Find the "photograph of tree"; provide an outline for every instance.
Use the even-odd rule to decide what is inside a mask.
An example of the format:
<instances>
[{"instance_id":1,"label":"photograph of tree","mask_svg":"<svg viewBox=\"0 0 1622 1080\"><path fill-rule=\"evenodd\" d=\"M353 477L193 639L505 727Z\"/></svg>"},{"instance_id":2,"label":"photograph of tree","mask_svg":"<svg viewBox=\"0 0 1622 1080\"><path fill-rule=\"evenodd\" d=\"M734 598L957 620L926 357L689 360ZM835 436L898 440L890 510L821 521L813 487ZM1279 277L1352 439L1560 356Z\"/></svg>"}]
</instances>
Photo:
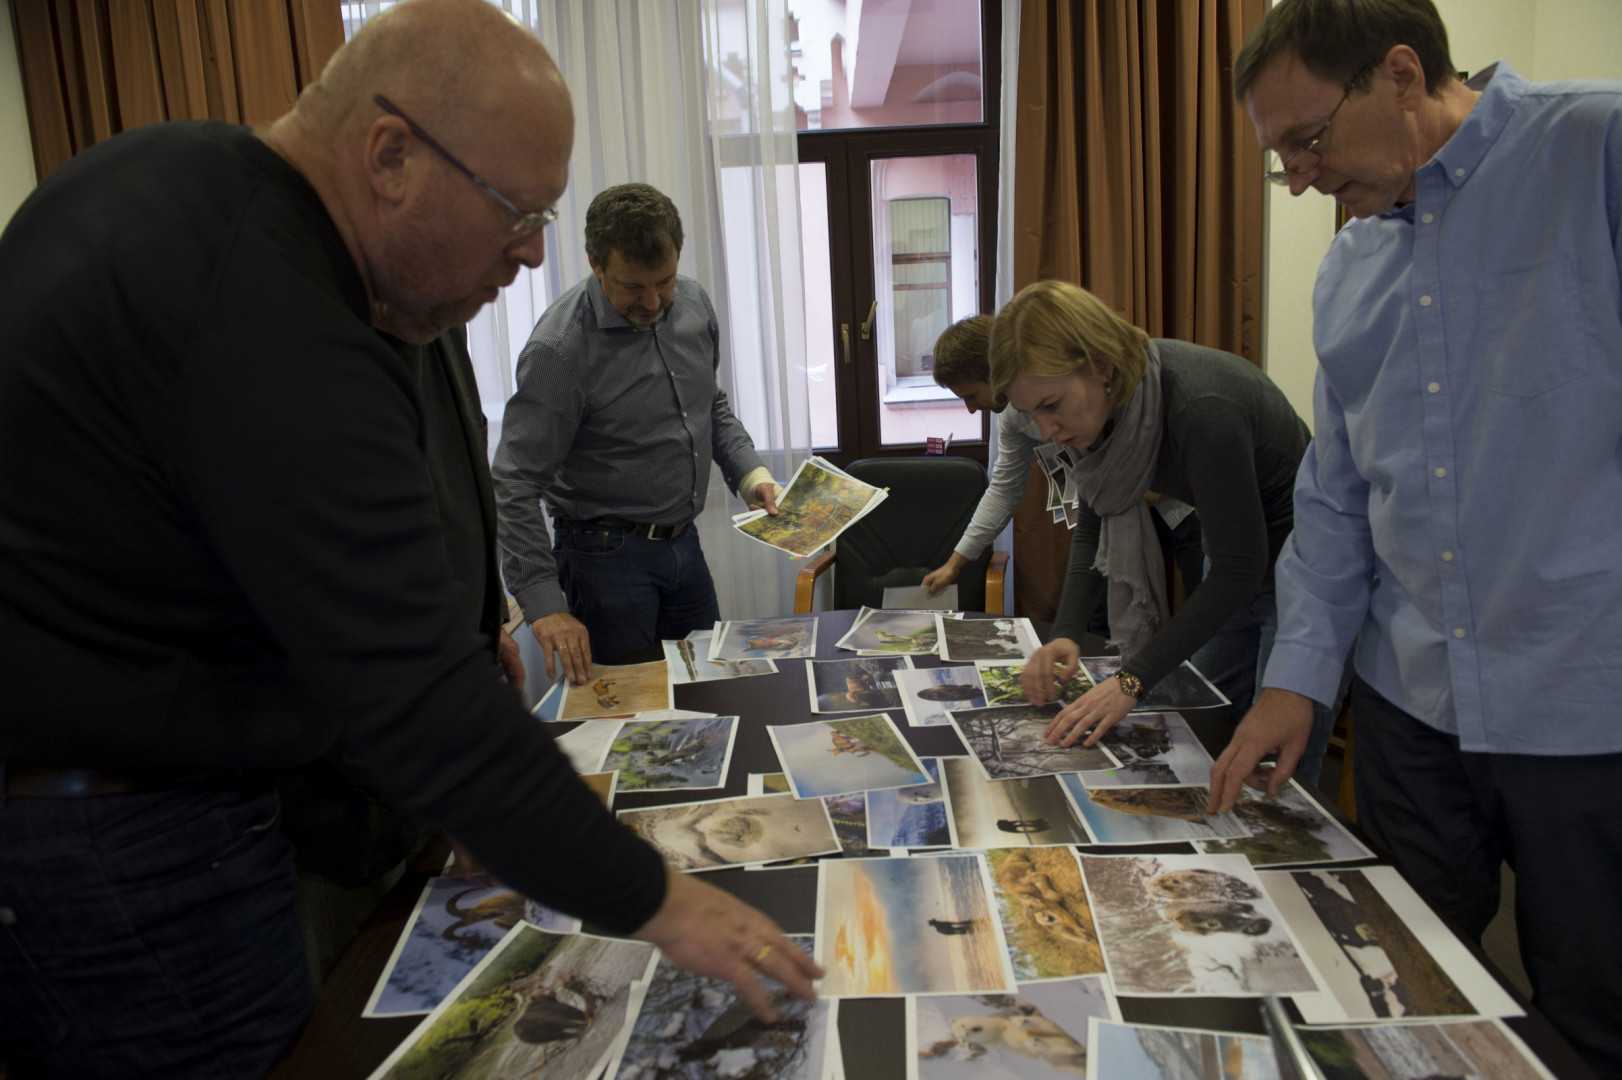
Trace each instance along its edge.
<instances>
[{"instance_id":1,"label":"photograph of tree","mask_svg":"<svg viewBox=\"0 0 1622 1080\"><path fill-rule=\"evenodd\" d=\"M884 490L854 479L820 458L812 457L803 462L778 500L778 513L775 517L762 512L734 525L740 532L760 542L800 557L810 556L832 541L855 520L885 497Z\"/></svg>"},{"instance_id":2,"label":"photograph of tree","mask_svg":"<svg viewBox=\"0 0 1622 1080\"><path fill-rule=\"evenodd\" d=\"M1047 744L1045 731L1060 708L1056 703L1048 706L1001 706L975 710L955 710L947 717L989 779L1008 779L1110 768L1119 765L1114 755L1102 745L1087 747L1080 742L1068 747Z\"/></svg>"},{"instance_id":3,"label":"photograph of tree","mask_svg":"<svg viewBox=\"0 0 1622 1080\"><path fill-rule=\"evenodd\" d=\"M986 693L988 705L1003 705L1024 704L1028 701L1021 682L1026 665L1026 661L978 660L975 665ZM1061 679L1062 665L1055 664L1056 700L1065 704L1075 701L1092 688L1093 684L1080 666L1070 679Z\"/></svg>"}]
</instances>

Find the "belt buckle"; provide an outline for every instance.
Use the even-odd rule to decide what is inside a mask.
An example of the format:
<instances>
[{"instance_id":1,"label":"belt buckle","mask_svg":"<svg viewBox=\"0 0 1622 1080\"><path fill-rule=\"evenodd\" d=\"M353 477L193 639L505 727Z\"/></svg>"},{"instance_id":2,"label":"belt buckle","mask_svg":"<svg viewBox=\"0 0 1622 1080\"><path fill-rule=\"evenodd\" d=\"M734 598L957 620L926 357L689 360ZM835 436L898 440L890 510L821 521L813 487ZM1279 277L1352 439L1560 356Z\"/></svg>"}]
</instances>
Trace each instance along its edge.
<instances>
[{"instance_id":1,"label":"belt buckle","mask_svg":"<svg viewBox=\"0 0 1622 1080\"><path fill-rule=\"evenodd\" d=\"M681 526L651 524L646 527L646 537L651 540L662 541L672 539L678 532Z\"/></svg>"}]
</instances>

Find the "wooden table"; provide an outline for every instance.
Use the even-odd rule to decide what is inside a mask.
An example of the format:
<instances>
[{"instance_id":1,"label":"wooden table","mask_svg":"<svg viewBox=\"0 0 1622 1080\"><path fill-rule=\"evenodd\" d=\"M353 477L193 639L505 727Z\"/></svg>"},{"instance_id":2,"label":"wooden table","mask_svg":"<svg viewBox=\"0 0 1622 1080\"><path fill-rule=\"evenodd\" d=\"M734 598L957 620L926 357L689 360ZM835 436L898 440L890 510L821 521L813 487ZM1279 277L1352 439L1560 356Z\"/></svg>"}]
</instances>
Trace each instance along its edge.
<instances>
[{"instance_id":1,"label":"wooden table","mask_svg":"<svg viewBox=\"0 0 1622 1080\"><path fill-rule=\"evenodd\" d=\"M409 1034L421 1018L361 1019L361 1012L425 884L443 864L447 847L442 843L425 852L369 920L325 984L311 1019L271 1075L276 1080L362 1080ZM764 725L811 721L803 661L778 661L779 674L677 686L674 695L675 707L741 717L725 789L689 792L623 793L616 796L616 809L746 794L747 774L781 771ZM847 999L840 1004L839 1026L848 1080L894 1080L905 1075L901 999ZM729 870L707 872L704 879L771 913L791 933L815 930L816 867L794 867L768 872ZM1126 1021L1263 1033L1258 1001L1253 998L1121 998L1120 1009ZM1594 1075L1544 1017L1529 1010L1527 1018L1506 1021L1562 1080L1580 1080ZM952 728L911 728L898 708L891 714L919 756L950 756L966 752ZM1233 721L1230 710L1199 710L1184 715L1213 757L1226 745ZM817 659L850 658L834 645L850 628L855 611L819 613ZM532 703L545 688L545 676L527 629L519 634L533 686L527 695ZM1191 853L1186 842L1087 849L1112 853ZM1476 956L1524 1007L1525 1000L1462 933ZM939 666L934 656L913 657L917 667ZM1344 820L1328 799L1319 799L1327 810ZM1103 652L1101 642L1089 640L1087 646Z\"/></svg>"}]
</instances>

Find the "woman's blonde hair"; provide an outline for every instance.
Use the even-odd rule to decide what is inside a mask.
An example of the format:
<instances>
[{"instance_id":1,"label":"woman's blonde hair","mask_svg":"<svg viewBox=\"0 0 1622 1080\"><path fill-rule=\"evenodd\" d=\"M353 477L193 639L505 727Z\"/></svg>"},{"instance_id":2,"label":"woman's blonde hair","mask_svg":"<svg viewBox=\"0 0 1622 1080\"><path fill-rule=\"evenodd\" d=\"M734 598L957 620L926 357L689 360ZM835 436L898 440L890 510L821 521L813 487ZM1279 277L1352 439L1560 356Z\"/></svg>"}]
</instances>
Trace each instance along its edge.
<instances>
[{"instance_id":1,"label":"woman's blonde hair","mask_svg":"<svg viewBox=\"0 0 1622 1080\"><path fill-rule=\"evenodd\" d=\"M989 351L992 391L1003 399L1012 383L1022 375L1049 376L1098 373L1097 360L1108 359L1114 367L1106 382L1109 404L1116 407L1130 398L1146 370L1149 337L1143 330L1123 320L1095 295L1073 284L1051 280L1034 283L1021 290L998 314L992 327Z\"/></svg>"}]
</instances>

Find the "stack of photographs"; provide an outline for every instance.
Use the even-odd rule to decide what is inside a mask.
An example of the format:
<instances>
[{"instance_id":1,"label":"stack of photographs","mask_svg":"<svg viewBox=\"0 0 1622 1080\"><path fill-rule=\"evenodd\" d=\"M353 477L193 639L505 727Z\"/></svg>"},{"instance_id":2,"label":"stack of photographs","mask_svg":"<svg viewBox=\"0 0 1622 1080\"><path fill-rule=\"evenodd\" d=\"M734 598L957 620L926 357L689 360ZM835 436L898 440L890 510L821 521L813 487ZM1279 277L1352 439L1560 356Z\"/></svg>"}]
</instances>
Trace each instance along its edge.
<instances>
[{"instance_id":1,"label":"stack of photographs","mask_svg":"<svg viewBox=\"0 0 1622 1080\"><path fill-rule=\"evenodd\" d=\"M771 659L752 659L712 661L708 659L713 630L695 630L679 641L662 641L671 685L682 685L697 682L737 678L776 673L778 669Z\"/></svg>"},{"instance_id":2,"label":"stack of photographs","mask_svg":"<svg viewBox=\"0 0 1622 1080\"><path fill-rule=\"evenodd\" d=\"M883 610L863 606L860 610L851 630L835 644L837 648L866 653L891 654L933 654L939 651L935 624L936 610ZM945 618L961 618L960 613L946 613Z\"/></svg>"},{"instance_id":3,"label":"stack of photographs","mask_svg":"<svg viewBox=\"0 0 1622 1080\"><path fill-rule=\"evenodd\" d=\"M878 506L888 496L886 491L858 480L819 457L814 456L803 461L778 499L778 515L772 516L762 509L739 515L733 519L734 528L754 540L801 558L810 556L831 542L842 532Z\"/></svg>"},{"instance_id":4,"label":"stack of photographs","mask_svg":"<svg viewBox=\"0 0 1622 1080\"><path fill-rule=\"evenodd\" d=\"M1079 498L1071 470L1079 460L1077 452L1068 447L1049 441L1037 447L1037 456L1047 480L1047 495L1045 507L1051 514L1054 524L1063 522L1073 530L1079 519Z\"/></svg>"}]
</instances>

